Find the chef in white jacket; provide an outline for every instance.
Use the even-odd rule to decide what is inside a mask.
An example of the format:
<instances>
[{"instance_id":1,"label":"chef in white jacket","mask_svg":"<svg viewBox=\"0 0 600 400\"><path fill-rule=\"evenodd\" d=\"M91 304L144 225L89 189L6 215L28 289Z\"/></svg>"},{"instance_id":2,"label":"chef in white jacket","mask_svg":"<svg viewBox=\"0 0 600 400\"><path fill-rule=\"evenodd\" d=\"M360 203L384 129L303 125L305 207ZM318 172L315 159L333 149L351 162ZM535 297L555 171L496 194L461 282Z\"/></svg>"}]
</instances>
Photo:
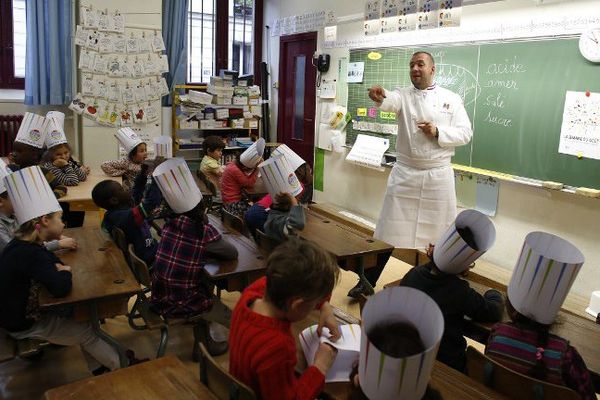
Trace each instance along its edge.
<instances>
[{"instance_id":1,"label":"chef in white jacket","mask_svg":"<svg viewBox=\"0 0 600 400\"><path fill-rule=\"evenodd\" d=\"M432 56L425 52L416 52L410 60L410 76L413 86L389 91L380 86L369 88L369 97L384 111L397 113L398 133L396 145L397 159L389 177L383 205L374 236L399 248L425 248L436 240L456 218L456 200L453 170L450 163L455 147L467 144L472 138L471 124L461 98L457 94L436 85L434 81L435 63Z\"/></svg>"}]
</instances>

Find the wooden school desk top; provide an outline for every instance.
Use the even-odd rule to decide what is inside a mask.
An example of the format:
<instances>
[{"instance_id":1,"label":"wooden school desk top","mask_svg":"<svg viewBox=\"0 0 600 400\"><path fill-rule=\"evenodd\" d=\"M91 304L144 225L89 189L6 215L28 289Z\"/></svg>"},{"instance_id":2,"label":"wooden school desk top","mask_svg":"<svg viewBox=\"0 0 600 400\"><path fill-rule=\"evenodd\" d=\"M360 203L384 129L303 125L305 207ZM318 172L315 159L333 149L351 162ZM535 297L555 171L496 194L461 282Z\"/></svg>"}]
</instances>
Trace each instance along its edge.
<instances>
[{"instance_id":1,"label":"wooden school desk top","mask_svg":"<svg viewBox=\"0 0 600 400\"><path fill-rule=\"evenodd\" d=\"M66 229L64 234L77 240L79 248L75 251L62 250L56 253L65 265L72 266L73 284L72 290L67 296L60 298L53 297L44 289L40 292L39 303L41 309L62 305L83 303L100 299L105 299L117 297L127 297L140 291L140 287L126 263L122 253L104 232L99 228L88 227Z\"/></svg>"},{"instance_id":2,"label":"wooden school desk top","mask_svg":"<svg viewBox=\"0 0 600 400\"><path fill-rule=\"evenodd\" d=\"M267 254L259 249L257 245L250 239L224 226L220 219L212 215L209 215L209 221L218 231L222 233L223 238L227 240L235 246L238 251L238 259L230 261L212 261L203 266L212 279L228 278L237 275L242 275L266 270L266 264Z\"/></svg>"},{"instance_id":3,"label":"wooden school desk top","mask_svg":"<svg viewBox=\"0 0 600 400\"><path fill-rule=\"evenodd\" d=\"M119 177L111 177L105 174L100 170L96 170L92 169L86 180L75 186L67 186L67 194L63 197L59 199L59 202L70 203L70 211L95 211L99 209L93 202L91 193L96 184L107 179L114 180L120 183L123 180Z\"/></svg>"},{"instance_id":4,"label":"wooden school desk top","mask_svg":"<svg viewBox=\"0 0 600 400\"><path fill-rule=\"evenodd\" d=\"M48 390L44 395L44 400L62 400L66 399L89 400L161 400L166 399L189 400L218 400L207 387L200 382L198 374L194 374L176 356L168 356L91 378L85 379L53 389Z\"/></svg>"},{"instance_id":5,"label":"wooden school desk top","mask_svg":"<svg viewBox=\"0 0 600 400\"><path fill-rule=\"evenodd\" d=\"M550 332L562 337L569 341L572 346L575 347L585 362L587 367L594 376L596 382L600 377L600 325L592 321L568 311L561 309L558 313ZM472 280L470 275L466 277L471 287L481 294L485 293L489 287ZM477 326L489 332L494 324L476 323ZM502 321L511 321L504 306ZM502 291L499 287L506 297L506 290Z\"/></svg>"},{"instance_id":6,"label":"wooden school desk top","mask_svg":"<svg viewBox=\"0 0 600 400\"><path fill-rule=\"evenodd\" d=\"M479 383L467 376L453 369L436 360L430 379L430 386L439 391L444 400L453 400L506 399L508 398ZM296 370L305 370L307 363L298 340L298 335L304 328L318 323L318 311L314 310L306 320L292 324L292 332L296 339L298 364ZM323 392L328 399L339 400L345 400L350 398L351 393L356 390L349 382L333 382L326 384ZM341 324L356 323L360 324L360 320L343 312L335 314Z\"/></svg>"},{"instance_id":7,"label":"wooden school desk top","mask_svg":"<svg viewBox=\"0 0 600 400\"><path fill-rule=\"evenodd\" d=\"M306 223L304 229L298 232L300 237L318 244L335 256L339 261L345 258L388 252L393 251L394 247L391 245L376 239L351 227L308 209L306 212Z\"/></svg>"}]
</instances>

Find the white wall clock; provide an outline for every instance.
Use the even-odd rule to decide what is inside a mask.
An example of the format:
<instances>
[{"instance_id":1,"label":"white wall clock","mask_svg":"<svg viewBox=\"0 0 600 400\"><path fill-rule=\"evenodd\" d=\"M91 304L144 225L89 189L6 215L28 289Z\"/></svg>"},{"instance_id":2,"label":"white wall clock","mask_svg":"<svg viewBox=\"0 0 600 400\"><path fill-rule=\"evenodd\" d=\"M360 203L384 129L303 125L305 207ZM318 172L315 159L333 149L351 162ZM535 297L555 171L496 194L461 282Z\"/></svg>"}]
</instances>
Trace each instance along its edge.
<instances>
[{"instance_id":1,"label":"white wall clock","mask_svg":"<svg viewBox=\"0 0 600 400\"><path fill-rule=\"evenodd\" d=\"M594 29L590 29L582 33L579 40L579 49L583 57L592 62L596 63L600 63L600 28L596 28Z\"/></svg>"}]
</instances>

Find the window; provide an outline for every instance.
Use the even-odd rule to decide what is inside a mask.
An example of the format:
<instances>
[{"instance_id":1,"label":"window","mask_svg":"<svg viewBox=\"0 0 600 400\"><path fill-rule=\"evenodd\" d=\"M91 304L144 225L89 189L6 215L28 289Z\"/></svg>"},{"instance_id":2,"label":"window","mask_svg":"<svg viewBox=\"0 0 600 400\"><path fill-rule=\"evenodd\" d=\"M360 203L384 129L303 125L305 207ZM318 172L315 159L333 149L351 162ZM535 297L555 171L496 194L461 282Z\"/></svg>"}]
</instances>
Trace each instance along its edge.
<instances>
[{"instance_id":1,"label":"window","mask_svg":"<svg viewBox=\"0 0 600 400\"><path fill-rule=\"evenodd\" d=\"M188 82L198 83L203 82L209 82L212 75L214 75L215 62L216 16L216 0L189 0L189 9L188 32L189 36L188 45Z\"/></svg>"},{"instance_id":2,"label":"window","mask_svg":"<svg viewBox=\"0 0 600 400\"><path fill-rule=\"evenodd\" d=\"M252 55L254 8L254 0L229 0L229 54L228 63L229 69L239 71L240 75L253 73L253 59Z\"/></svg>"},{"instance_id":3,"label":"window","mask_svg":"<svg viewBox=\"0 0 600 400\"><path fill-rule=\"evenodd\" d=\"M25 0L0 1L0 88L24 89L25 65L26 31L26 23Z\"/></svg>"},{"instance_id":4,"label":"window","mask_svg":"<svg viewBox=\"0 0 600 400\"><path fill-rule=\"evenodd\" d=\"M207 83L212 75L218 74L219 69L226 68L239 71L241 75L254 73L254 60L260 60L262 45L262 32L254 32L255 16L258 22L262 21L262 8L263 0L189 0L188 36L188 60L187 83ZM261 42L256 44L257 39Z\"/></svg>"}]
</instances>

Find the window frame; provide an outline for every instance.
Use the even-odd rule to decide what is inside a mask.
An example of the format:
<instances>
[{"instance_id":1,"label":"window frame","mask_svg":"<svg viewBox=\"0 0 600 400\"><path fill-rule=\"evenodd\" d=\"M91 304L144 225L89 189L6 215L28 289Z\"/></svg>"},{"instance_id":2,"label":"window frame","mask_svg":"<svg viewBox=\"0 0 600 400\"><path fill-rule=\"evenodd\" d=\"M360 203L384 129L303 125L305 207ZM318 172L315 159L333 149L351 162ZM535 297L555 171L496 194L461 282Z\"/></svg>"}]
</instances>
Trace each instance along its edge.
<instances>
[{"instance_id":1,"label":"window frame","mask_svg":"<svg viewBox=\"0 0 600 400\"><path fill-rule=\"evenodd\" d=\"M24 89L25 85L25 78L15 77L14 54L13 21L13 2L11 1L0 1L0 89Z\"/></svg>"},{"instance_id":2,"label":"window frame","mask_svg":"<svg viewBox=\"0 0 600 400\"><path fill-rule=\"evenodd\" d=\"M216 22L215 37L215 62L214 71L217 72L222 69L228 69L229 43L229 0L216 0L215 18ZM253 36L252 40L253 46L253 71L255 84L260 84L260 64L262 61L262 51L263 13L263 4L264 0L254 0L253 21ZM190 85L198 85L208 84L209 82L185 82ZM186 81L190 74L186 73ZM191 63L188 59L188 68ZM188 32L189 37L192 32Z\"/></svg>"}]
</instances>

